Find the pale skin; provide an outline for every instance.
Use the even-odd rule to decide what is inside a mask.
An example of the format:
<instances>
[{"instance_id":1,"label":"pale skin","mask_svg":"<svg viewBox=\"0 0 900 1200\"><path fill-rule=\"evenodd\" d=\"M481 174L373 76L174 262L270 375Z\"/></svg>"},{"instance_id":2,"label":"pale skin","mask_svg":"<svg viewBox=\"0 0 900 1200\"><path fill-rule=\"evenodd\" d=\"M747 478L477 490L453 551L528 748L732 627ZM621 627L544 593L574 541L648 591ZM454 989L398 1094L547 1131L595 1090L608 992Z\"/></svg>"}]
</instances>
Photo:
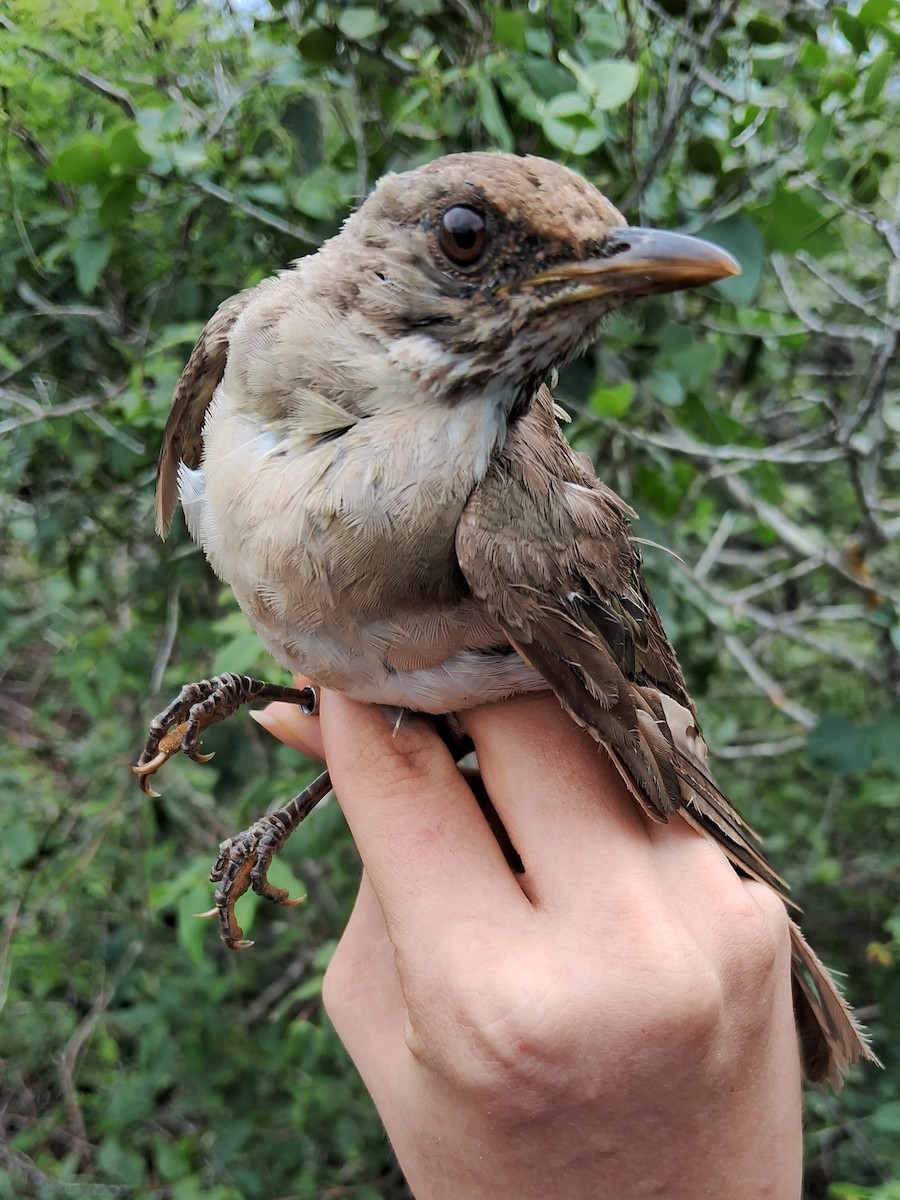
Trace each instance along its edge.
<instances>
[{"instance_id":1,"label":"pale skin","mask_svg":"<svg viewBox=\"0 0 900 1200\"><path fill-rule=\"evenodd\" d=\"M326 762L365 867L358 899L325 979L325 1008L370 1092L416 1200L642 1200L646 1197L798 1200L801 1186L801 1084L791 999L788 928L783 905L765 886L740 880L717 847L676 819L662 827L642 817L609 761L548 695L523 697L463 713L461 722L475 743L484 785L527 869L512 873L470 787L428 721L406 717L396 732L382 712L326 691L317 719L280 703L255 716L279 739Z\"/></svg>"}]
</instances>

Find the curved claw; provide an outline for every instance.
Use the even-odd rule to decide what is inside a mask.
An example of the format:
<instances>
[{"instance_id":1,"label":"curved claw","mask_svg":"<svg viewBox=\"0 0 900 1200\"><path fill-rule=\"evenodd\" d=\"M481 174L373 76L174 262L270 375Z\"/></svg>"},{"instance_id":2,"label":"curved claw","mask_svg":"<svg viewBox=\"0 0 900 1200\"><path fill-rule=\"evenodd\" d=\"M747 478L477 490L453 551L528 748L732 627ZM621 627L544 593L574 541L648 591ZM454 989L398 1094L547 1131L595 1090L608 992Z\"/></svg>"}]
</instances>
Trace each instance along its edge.
<instances>
[{"instance_id":1,"label":"curved claw","mask_svg":"<svg viewBox=\"0 0 900 1200\"><path fill-rule=\"evenodd\" d=\"M203 764L208 762L215 757L215 752L211 752L206 754L202 754L198 752L189 753L182 748L183 752L193 761L197 763Z\"/></svg>"},{"instance_id":2,"label":"curved claw","mask_svg":"<svg viewBox=\"0 0 900 1200\"><path fill-rule=\"evenodd\" d=\"M145 763L139 763L132 766L132 772L141 777L149 776L155 773L168 761L171 756L169 752L161 750L154 758Z\"/></svg>"},{"instance_id":3,"label":"curved claw","mask_svg":"<svg viewBox=\"0 0 900 1200\"><path fill-rule=\"evenodd\" d=\"M193 914L193 916L197 919L207 920L216 918L218 915L218 907L214 907L211 909L206 911Z\"/></svg>"}]
</instances>

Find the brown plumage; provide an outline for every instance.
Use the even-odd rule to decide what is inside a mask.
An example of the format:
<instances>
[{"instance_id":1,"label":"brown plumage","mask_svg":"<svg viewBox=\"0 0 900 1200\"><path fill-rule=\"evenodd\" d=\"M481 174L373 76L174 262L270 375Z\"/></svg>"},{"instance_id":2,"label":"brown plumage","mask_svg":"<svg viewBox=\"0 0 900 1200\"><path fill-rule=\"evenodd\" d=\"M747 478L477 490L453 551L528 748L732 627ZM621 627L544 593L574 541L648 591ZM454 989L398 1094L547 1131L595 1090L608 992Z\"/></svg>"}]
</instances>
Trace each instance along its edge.
<instances>
[{"instance_id":1,"label":"brown plumage","mask_svg":"<svg viewBox=\"0 0 900 1200\"><path fill-rule=\"evenodd\" d=\"M599 334L603 316L630 298L708 282L737 270L726 254L695 239L630 228L608 201L575 174L541 159L456 154L404 175L387 176L337 237L292 269L224 303L205 330L178 385L160 456L156 524L164 535L180 495L190 530L281 665L364 700L441 714L549 685L569 714L607 750L636 801L655 822L679 815L719 845L740 873L769 885L789 904L784 882L761 855L758 839L720 791L706 763L707 753L681 671L642 576L627 505L597 479L562 436L544 377ZM792 923L795 1000L807 1076L837 1084L849 1063L874 1056L828 974Z\"/></svg>"}]
</instances>

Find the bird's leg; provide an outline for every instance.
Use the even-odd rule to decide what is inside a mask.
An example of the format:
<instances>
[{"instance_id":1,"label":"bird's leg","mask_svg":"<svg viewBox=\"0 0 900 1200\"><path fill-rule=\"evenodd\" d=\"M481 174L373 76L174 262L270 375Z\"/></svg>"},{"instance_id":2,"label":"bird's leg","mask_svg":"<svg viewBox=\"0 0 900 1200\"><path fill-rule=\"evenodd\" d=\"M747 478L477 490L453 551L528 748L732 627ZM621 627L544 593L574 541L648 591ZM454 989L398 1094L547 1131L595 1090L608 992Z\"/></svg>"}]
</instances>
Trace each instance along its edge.
<instances>
[{"instance_id":1,"label":"bird's leg","mask_svg":"<svg viewBox=\"0 0 900 1200\"><path fill-rule=\"evenodd\" d=\"M291 899L286 889L273 887L268 881L267 872L273 858L304 819L332 788L328 771L324 771L307 787L282 808L263 817L246 830L221 843L217 860L210 874L210 880L219 884L215 893L215 908L198 915L206 919L218 916L222 941L232 950L245 949L254 943L243 938L243 931L235 917L234 910L237 900L251 887L259 896L278 904L292 906L301 903L303 897Z\"/></svg>"},{"instance_id":2,"label":"bird's leg","mask_svg":"<svg viewBox=\"0 0 900 1200\"><path fill-rule=\"evenodd\" d=\"M172 703L151 721L147 740L139 761L132 769L140 778L141 789L149 796L157 795L150 786L150 778L179 750L195 762L207 762L213 755L200 753L200 736L206 728L229 717L248 704L259 701L284 701L298 704L303 711L310 715L316 711L317 693L312 687L297 689L231 673L185 685Z\"/></svg>"},{"instance_id":3,"label":"bird's leg","mask_svg":"<svg viewBox=\"0 0 900 1200\"><path fill-rule=\"evenodd\" d=\"M302 898L291 899L285 888L275 888L268 882L267 873L272 860L299 825L332 788L327 769L283 808L266 815L244 831L221 843L217 860L210 874L210 881L218 884L214 897L215 907L199 916L204 919L219 918L221 939L230 950L248 949L253 943L245 939L234 913L236 903L249 887L263 898L280 905L293 906L301 903ZM437 717L435 723L440 735L457 762L471 750L472 744L452 718ZM318 696L314 688L303 689L313 694L311 704L304 704L311 713L316 711Z\"/></svg>"}]
</instances>

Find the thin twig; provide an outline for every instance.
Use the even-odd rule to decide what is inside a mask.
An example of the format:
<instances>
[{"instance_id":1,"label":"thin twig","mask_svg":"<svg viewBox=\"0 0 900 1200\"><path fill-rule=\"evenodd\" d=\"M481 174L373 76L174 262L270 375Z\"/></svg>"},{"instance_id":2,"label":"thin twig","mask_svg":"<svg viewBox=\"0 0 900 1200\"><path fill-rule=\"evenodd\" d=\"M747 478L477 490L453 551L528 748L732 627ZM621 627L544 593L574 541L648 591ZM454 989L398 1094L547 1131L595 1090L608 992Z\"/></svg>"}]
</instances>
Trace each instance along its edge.
<instances>
[{"instance_id":1,"label":"thin twig","mask_svg":"<svg viewBox=\"0 0 900 1200\"><path fill-rule=\"evenodd\" d=\"M771 264L789 307L808 330L839 340L864 341L874 346L881 347L885 341L885 333L863 325L855 325L832 322L826 320L808 308L794 284L785 257L777 253L771 256Z\"/></svg>"},{"instance_id":2,"label":"thin twig","mask_svg":"<svg viewBox=\"0 0 900 1200\"><path fill-rule=\"evenodd\" d=\"M734 634L725 634L724 645L728 651L744 670L753 683L762 691L776 708L807 729L814 727L818 722L816 715L802 705L788 697L781 686L768 673L740 640Z\"/></svg>"},{"instance_id":3,"label":"thin twig","mask_svg":"<svg viewBox=\"0 0 900 1200\"><path fill-rule=\"evenodd\" d=\"M694 577L702 580L707 576L719 557L734 528L738 516L731 510L726 510L713 534L702 553L693 570Z\"/></svg>"},{"instance_id":4,"label":"thin twig","mask_svg":"<svg viewBox=\"0 0 900 1200\"><path fill-rule=\"evenodd\" d=\"M134 941L129 945L108 984L98 992L89 1011L75 1029L59 1058L58 1063L61 1087L67 1104L70 1118L79 1147L79 1154L83 1159L86 1155L89 1147L87 1131L77 1094L74 1072L78 1056L93 1032L96 1025L114 997L118 985L130 969L141 950L141 942Z\"/></svg>"},{"instance_id":5,"label":"thin twig","mask_svg":"<svg viewBox=\"0 0 900 1200\"><path fill-rule=\"evenodd\" d=\"M605 427L611 427L630 440L651 445L700 458L708 462L725 462L803 464L828 462L838 460L845 456L839 447L811 448L808 443L823 439L824 433L820 430L806 433L772 446L759 448L733 445L714 445L698 442L682 434L670 434L636 429L623 423L606 422Z\"/></svg>"},{"instance_id":6,"label":"thin twig","mask_svg":"<svg viewBox=\"0 0 900 1200\"><path fill-rule=\"evenodd\" d=\"M27 416L16 418L10 418L0 423L0 435L24 427L46 420L63 417L95 408L100 404L100 397L81 397L68 402L47 407L35 404ZM0 389L0 400L5 396L9 399L9 394Z\"/></svg>"},{"instance_id":7,"label":"thin twig","mask_svg":"<svg viewBox=\"0 0 900 1200\"><path fill-rule=\"evenodd\" d=\"M200 177L194 176L185 180L185 182L212 197L237 209L253 219L297 240L313 245L318 245L321 239L303 226L288 222L282 218L248 201L242 200L232 192Z\"/></svg>"},{"instance_id":8,"label":"thin twig","mask_svg":"<svg viewBox=\"0 0 900 1200\"><path fill-rule=\"evenodd\" d=\"M897 328L900 323L888 313L883 313L854 288L819 263L808 253L801 251L796 254L796 259L839 297L868 316L891 328Z\"/></svg>"},{"instance_id":9,"label":"thin twig","mask_svg":"<svg viewBox=\"0 0 900 1200\"><path fill-rule=\"evenodd\" d=\"M164 674L168 664L177 634L180 610L180 584L176 583L170 592L168 598L166 624L151 674L151 691L154 695L160 690Z\"/></svg>"},{"instance_id":10,"label":"thin twig","mask_svg":"<svg viewBox=\"0 0 900 1200\"><path fill-rule=\"evenodd\" d=\"M869 211L856 206L843 195L832 190L810 172L798 175L798 180L811 188L838 207L845 213L861 221L881 235L896 258L900 259L900 226L894 221L876 217Z\"/></svg>"},{"instance_id":11,"label":"thin twig","mask_svg":"<svg viewBox=\"0 0 900 1200\"><path fill-rule=\"evenodd\" d=\"M723 759L740 760L747 758L772 758L794 752L805 747L807 743L806 734L792 735L777 740L742 743L734 743L727 746L715 746L715 757Z\"/></svg>"},{"instance_id":12,"label":"thin twig","mask_svg":"<svg viewBox=\"0 0 900 1200\"><path fill-rule=\"evenodd\" d=\"M66 74L97 94L116 103L130 118L135 119L138 111L128 92L87 70L72 67L65 58L44 46L37 46L25 42L26 48L39 57L56 65ZM0 13L0 26L12 33L19 33L19 26Z\"/></svg>"},{"instance_id":13,"label":"thin twig","mask_svg":"<svg viewBox=\"0 0 900 1200\"><path fill-rule=\"evenodd\" d=\"M676 138L683 128L683 117L690 104L694 86L709 54L710 49L721 27L735 9L738 0L728 0L713 8L707 17L703 33L694 45L694 56L677 93L672 92L667 99L665 121L656 139L656 144L645 162L643 170L626 193L621 205L626 211L639 201L649 183L656 178L661 166L670 153ZM670 81L674 81L674 68L677 55L673 52L673 70L670 74Z\"/></svg>"}]
</instances>

